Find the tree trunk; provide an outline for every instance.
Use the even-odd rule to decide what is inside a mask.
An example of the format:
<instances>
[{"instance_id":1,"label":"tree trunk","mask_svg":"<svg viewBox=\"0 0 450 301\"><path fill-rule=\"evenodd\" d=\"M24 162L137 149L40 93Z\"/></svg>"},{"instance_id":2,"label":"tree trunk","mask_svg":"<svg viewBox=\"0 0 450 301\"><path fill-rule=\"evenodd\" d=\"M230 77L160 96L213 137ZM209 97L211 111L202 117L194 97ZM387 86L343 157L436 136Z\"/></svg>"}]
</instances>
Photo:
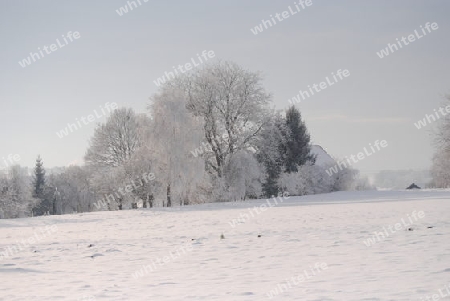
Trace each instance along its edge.
<instances>
[{"instance_id":1,"label":"tree trunk","mask_svg":"<svg viewBox=\"0 0 450 301\"><path fill-rule=\"evenodd\" d=\"M171 196L170 192L171 192L170 184L168 184L167 189L167 207L171 207Z\"/></svg>"},{"instance_id":2,"label":"tree trunk","mask_svg":"<svg viewBox=\"0 0 450 301\"><path fill-rule=\"evenodd\" d=\"M56 195L53 200L52 213L54 215L56 215L57 211L56 213L57 210L56 209Z\"/></svg>"},{"instance_id":3,"label":"tree trunk","mask_svg":"<svg viewBox=\"0 0 450 301\"><path fill-rule=\"evenodd\" d=\"M143 200L143 208L147 208L148 196L148 195L147 193L146 200Z\"/></svg>"}]
</instances>

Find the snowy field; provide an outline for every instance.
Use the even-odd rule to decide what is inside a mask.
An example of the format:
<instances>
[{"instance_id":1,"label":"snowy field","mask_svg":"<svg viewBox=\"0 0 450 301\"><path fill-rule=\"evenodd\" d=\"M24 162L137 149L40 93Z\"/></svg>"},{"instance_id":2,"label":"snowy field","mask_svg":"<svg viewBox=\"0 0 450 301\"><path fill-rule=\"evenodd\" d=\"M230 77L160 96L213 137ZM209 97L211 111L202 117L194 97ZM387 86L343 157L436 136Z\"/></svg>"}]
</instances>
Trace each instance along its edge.
<instances>
[{"instance_id":1,"label":"snowy field","mask_svg":"<svg viewBox=\"0 0 450 301\"><path fill-rule=\"evenodd\" d=\"M380 191L376 192L346 192L284 199L251 201L243 203L209 204L169 209L104 212L10 220L0 220L0 300L270 300L426 300L435 294L439 300L447 298L450 279L450 191Z\"/></svg>"}]
</instances>

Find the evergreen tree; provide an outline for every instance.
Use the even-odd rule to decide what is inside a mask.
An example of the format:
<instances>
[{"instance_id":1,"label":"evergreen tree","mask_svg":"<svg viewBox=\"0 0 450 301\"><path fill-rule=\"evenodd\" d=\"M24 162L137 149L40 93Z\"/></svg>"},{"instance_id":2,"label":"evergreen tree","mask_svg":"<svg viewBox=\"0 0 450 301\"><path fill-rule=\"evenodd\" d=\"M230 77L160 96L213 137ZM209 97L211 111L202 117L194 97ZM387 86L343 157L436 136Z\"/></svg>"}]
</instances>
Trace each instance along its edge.
<instances>
[{"instance_id":1,"label":"evergreen tree","mask_svg":"<svg viewBox=\"0 0 450 301\"><path fill-rule=\"evenodd\" d=\"M38 199L38 203L33 209L33 214L38 216L39 215L43 215L49 212L53 212L53 201L54 189L46 186L45 171L42 160L40 156L37 157L34 171L33 184L33 197Z\"/></svg>"},{"instance_id":2,"label":"evergreen tree","mask_svg":"<svg viewBox=\"0 0 450 301\"><path fill-rule=\"evenodd\" d=\"M311 154L310 136L307 130L305 123L302 121L300 112L293 106L286 111L286 118L279 115L274 116L271 123L262 129L257 147L257 160L264 166L266 175L262 185L264 194L267 198L280 193L278 184L281 173L295 173L299 171L299 167L309 163L315 164L315 156Z\"/></svg>"},{"instance_id":3,"label":"evergreen tree","mask_svg":"<svg viewBox=\"0 0 450 301\"><path fill-rule=\"evenodd\" d=\"M36 160L36 162L34 170L34 180L33 182L34 192L33 196L37 198L42 198L44 190L45 184L45 171L41 157L39 155Z\"/></svg>"},{"instance_id":4,"label":"evergreen tree","mask_svg":"<svg viewBox=\"0 0 450 301\"><path fill-rule=\"evenodd\" d=\"M307 130L305 123L302 121L300 112L293 105L286 111L286 130L284 134L286 143L285 146L284 171L288 173L298 172L298 167L302 166L308 162L315 163L315 156L311 154L310 136Z\"/></svg>"}]
</instances>

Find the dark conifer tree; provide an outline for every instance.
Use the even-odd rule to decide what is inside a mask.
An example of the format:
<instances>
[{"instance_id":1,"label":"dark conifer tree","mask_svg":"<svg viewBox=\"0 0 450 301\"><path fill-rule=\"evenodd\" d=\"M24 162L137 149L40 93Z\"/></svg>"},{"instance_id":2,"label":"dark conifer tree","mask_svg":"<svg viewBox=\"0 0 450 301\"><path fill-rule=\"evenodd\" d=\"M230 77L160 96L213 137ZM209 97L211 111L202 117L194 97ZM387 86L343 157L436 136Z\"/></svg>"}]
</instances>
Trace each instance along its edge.
<instances>
[{"instance_id":1,"label":"dark conifer tree","mask_svg":"<svg viewBox=\"0 0 450 301\"><path fill-rule=\"evenodd\" d=\"M314 163L316 158L311 153L310 135L307 130L305 123L302 121L300 112L293 105L286 111L286 125L285 138L284 171L288 173L297 172L299 167L309 162Z\"/></svg>"},{"instance_id":2,"label":"dark conifer tree","mask_svg":"<svg viewBox=\"0 0 450 301\"><path fill-rule=\"evenodd\" d=\"M35 166L34 170L33 185L33 197L37 198L39 201L33 209L33 214L38 216L39 215L43 215L49 212L53 212L53 203L52 199L54 192L52 188L46 186L46 180L45 171L42 160L40 156L37 157Z\"/></svg>"},{"instance_id":3,"label":"dark conifer tree","mask_svg":"<svg viewBox=\"0 0 450 301\"><path fill-rule=\"evenodd\" d=\"M39 155L36 160L36 162L34 170L34 180L33 185L34 189L33 193L34 197L38 198L42 198L44 190L45 184L45 171L41 157Z\"/></svg>"}]
</instances>

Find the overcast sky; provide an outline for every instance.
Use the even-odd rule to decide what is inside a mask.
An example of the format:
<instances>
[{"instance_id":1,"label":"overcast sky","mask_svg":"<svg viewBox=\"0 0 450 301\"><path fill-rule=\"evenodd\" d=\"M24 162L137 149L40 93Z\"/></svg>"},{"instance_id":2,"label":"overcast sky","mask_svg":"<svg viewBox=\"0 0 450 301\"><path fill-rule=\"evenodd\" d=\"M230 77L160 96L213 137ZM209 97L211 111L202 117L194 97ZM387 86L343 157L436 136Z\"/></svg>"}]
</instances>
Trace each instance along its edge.
<instances>
[{"instance_id":1,"label":"overcast sky","mask_svg":"<svg viewBox=\"0 0 450 301\"><path fill-rule=\"evenodd\" d=\"M297 105L310 131L313 143L321 145L333 156L342 157L357 153L378 139L388 141L388 147L354 165L363 171L374 171L386 169L421 169L429 167L433 151L429 127L419 130L413 124L442 104L443 95L450 92L450 21L448 17L450 1L312 1L312 5L257 35L249 30L271 15L288 10L288 6L294 7L294 1L285 0L169 1L151 0L121 16L115 11L128 3L122 0L86 1L4 1L0 3L0 123L0 167L4 166L2 158L12 154L20 154L22 166L33 166L37 155L41 154L47 167L64 166L72 162L81 162L95 127L95 121L60 139L56 133L75 121L101 110L107 102L133 108L139 112L145 112L149 97L159 89L152 82L176 65L187 63L203 50L213 50L217 59L234 61L250 70L263 72L265 89L273 93L275 107L280 110L289 106L288 100L310 85L318 84L339 69L348 69L351 75ZM397 39L412 33L428 22L437 22L438 29L381 59L376 53ZM80 37L24 68L17 63L44 46L54 44L70 31L79 32Z\"/></svg>"}]
</instances>

